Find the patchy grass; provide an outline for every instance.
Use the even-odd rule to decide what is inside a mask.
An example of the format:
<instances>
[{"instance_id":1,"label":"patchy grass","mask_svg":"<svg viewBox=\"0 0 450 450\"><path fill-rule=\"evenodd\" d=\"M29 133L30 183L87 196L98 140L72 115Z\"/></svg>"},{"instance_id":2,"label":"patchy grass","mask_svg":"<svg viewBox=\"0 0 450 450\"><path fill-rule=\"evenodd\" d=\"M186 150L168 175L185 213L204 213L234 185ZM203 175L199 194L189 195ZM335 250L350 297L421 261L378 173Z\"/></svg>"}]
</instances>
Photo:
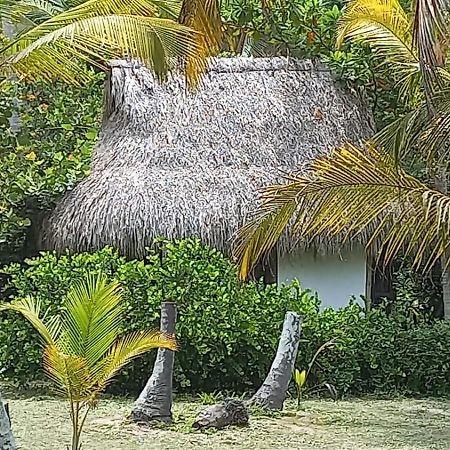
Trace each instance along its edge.
<instances>
[{"instance_id":1,"label":"patchy grass","mask_svg":"<svg viewBox=\"0 0 450 450\"><path fill-rule=\"evenodd\" d=\"M312 400L304 402L302 411L296 412L294 405L289 403L283 413L269 417L259 414L252 414L250 425L244 428L231 428L220 431L199 432L191 430L190 426L196 414L205 406L197 402L177 402L174 408L175 424L171 427L139 428L124 419L129 412L132 401L124 399L104 399L88 420L84 437L84 450L168 450L225 449L322 450L370 449L375 450L426 450L450 448L450 400L352 400L335 403L324 400ZM16 396L9 394L14 432L22 450L64 450L68 441L70 425L68 419L66 404L61 400L44 396L36 397Z\"/></svg>"}]
</instances>

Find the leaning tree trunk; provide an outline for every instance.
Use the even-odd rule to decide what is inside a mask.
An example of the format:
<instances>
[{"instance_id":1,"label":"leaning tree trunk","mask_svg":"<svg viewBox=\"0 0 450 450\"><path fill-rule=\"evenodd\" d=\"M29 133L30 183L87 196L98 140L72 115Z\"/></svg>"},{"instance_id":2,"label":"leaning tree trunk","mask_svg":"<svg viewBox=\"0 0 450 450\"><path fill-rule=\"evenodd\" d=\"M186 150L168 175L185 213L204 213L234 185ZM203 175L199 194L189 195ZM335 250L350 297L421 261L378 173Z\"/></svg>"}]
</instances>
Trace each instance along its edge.
<instances>
[{"instance_id":1,"label":"leaning tree trunk","mask_svg":"<svg viewBox=\"0 0 450 450\"><path fill-rule=\"evenodd\" d=\"M263 384L250 401L250 405L256 405L266 409L277 410L282 409L294 368L297 355L300 337L301 320L298 314L291 312L287 312L284 321L283 328L278 347L277 353L273 362L270 370Z\"/></svg>"},{"instance_id":2,"label":"leaning tree trunk","mask_svg":"<svg viewBox=\"0 0 450 450\"><path fill-rule=\"evenodd\" d=\"M143 390L134 405L131 415L132 420L139 423L149 423L153 421L158 421L168 423L172 423L172 382L174 358L174 352L166 349L159 349L157 355L152 374ZM176 316L176 304L172 302L163 302L161 308L161 331L171 334L175 334Z\"/></svg>"},{"instance_id":3,"label":"leaning tree trunk","mask_svg":"<svg viewBox=\"0 0 450 450\"><path fill-rule=\"evenodd\" d=\"M12 433L10 424L10 420L7 413L1 394L0 395L0 450L16 450L16 445Z\"/></svg>"}]
</instances>

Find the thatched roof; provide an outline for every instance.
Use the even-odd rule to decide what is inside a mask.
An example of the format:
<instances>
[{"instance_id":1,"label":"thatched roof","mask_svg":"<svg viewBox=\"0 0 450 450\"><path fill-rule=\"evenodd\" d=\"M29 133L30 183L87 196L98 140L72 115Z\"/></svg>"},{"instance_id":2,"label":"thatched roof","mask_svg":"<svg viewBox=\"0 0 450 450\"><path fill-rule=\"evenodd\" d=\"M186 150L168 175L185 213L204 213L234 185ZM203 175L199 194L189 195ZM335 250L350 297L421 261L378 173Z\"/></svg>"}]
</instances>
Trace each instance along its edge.
<instances>
[{"instance_id":1,"label":"thatched roof","mask_svg":"<svg viewBox=\"0 0 450 450\"><path fill-rule=\"evenodd\" d=\"M373 128L372 116L359 96L346 90L325 67L312 62L280 58L231 58L211 61L210 68L199 89L192 93L187 91L182 77L175 77L163 85L157 83L149 70L135 62L113 61L107 88L105 117L98 143L94 151L91 174L64 197L54 211L46 227L46 247L56 249L90 250L109 245L119 248L125 255L141 257L155 237L179 238L194 236L217 248L226 249L232 236L248 217L256 205L260 188L279 179L282 172L296 170L333 146L348 141L357 142L371 135Z\"/></svg>"}]
</instances>

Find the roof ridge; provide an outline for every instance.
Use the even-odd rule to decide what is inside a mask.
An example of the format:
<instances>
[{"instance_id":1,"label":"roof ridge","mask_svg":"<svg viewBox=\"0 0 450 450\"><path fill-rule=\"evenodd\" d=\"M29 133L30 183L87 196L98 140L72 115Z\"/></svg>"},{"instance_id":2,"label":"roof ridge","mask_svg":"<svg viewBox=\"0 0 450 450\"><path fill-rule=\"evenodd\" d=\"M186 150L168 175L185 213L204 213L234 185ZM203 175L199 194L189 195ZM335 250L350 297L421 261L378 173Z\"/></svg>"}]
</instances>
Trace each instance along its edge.
<instances>
[{"instance_id":1,"label":"roof ridge","mask_svg":"<svg viewBox=\"0 0 450 450\"><path fill-rule=\"evenodd\" d=\"M207 73L232 73L255 72L283 71L316 72L322 72L333 73L321 60L289 58L291 57L231 57L229 58L221 57L210 58ZM137 69L143 68L148 70L145 65L136 60L111 60L108 65L112 68Z\"/></svg>"}]
</instances>

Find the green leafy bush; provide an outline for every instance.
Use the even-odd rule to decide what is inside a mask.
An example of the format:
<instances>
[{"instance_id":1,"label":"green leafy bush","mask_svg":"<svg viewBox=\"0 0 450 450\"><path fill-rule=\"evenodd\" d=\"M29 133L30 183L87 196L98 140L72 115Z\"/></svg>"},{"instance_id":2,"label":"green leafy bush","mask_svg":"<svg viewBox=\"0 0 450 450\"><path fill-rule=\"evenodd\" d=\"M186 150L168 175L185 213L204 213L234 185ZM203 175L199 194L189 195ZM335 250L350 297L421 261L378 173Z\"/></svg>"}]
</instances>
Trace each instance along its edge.
<instances>
[{"instance_id":1,"label":"green leafy bush","mask_svg":"<svg viewBox=\"0 0 450 450\"><path fill-rule=\"evenodd\" d=\"M164 242L162 263L159 253L149 252L147 262L127 261L109 248L92 254L65 255L58 257L50 252L26 261L27 267L23 268L18 264L12 264L4 271L10 278L6 293L20 297L30 294L37 296L52 312L57 312L64 294L71 283L89 272L102 272L119 280L123 286L128 312L126 332L158 326L160 305L163 300L177 300L179 312L177 334L182 348L176 359L175 383L179 389L188 388L193 391L223 389L242 390L253 387L263 378L271 362L285 312L289 309L297 309L301 299L309 297L309 293L287 287L278 291L275 286L264 286L259 282L239 284L235 266L218 251L205 247L195 240L186 240L173 244ZM41 352L32 328L19 317L3 314L0 318L0 366L4 367L6 376L23 383L41 377L40 364ZM117 386L129 390L140 389L149 375L152 360L144 359L133 364L117 381Z\"/></svg>"},{"instance_id":2,"label":"green leafy bush","mask_svg":"<svg viewBox=\"0 0 450 450\"><path fill-rule=\"evenodd\" d=\"M441 395L450 392L450 324L441 321L416 323L408 318L403 304L388 308L376 308L368 311L354 302L339 310L321 309L319 300L295 284L278 289L274 286L264 286L261 282L238 283L235 265L218 251L202 246L198 240L185 240L174 243L161 242L161 252L149 251L147 261L128 261L109 248L98 252L58 256L48 252L27 261L24 267L14 263L4 270L9 279L5 295L21 297L30 294L37 296L51 312L57 312L64 294L71 283L89 272L103 272L110 278L117 278L123 286L128 314L126 332L158 326L160 302L173 299L178 303L179 315L177 331L182 350L176 356L175 385L178 390L198 391L231 390L240 391L253 389L261 383L272 361L286 309L297 311L304 317L298 367L306 367L316 351L324 343L335 337L336 343L321 354L308 377L309 386L332 383L340 394L392 393ZM4 368L5 376L22 383L41 378L41 350L31 327L17 315L1 314L0 319L0 366ZM143 386L152 368L152 356L132 364L117 380L113 388L123 391L137 391Z\"/></svg>"},{"instance_id":3,"label":"green leafy bush","mask_svg":"<svg viewBox=\"0 0 450 450\"><path fill-rule=\"evenodd\" d=\"M3 82L0 91L0 193L0 260L9 260L12 254L20 258L27 234L33 221L39 222L42 212L52 207L60 196L88 173L92 149L97 136L102 106L103 74L92 73L93 80L82 88L68 86L61 83L29 82L23 80L19 82ZM16 134L11 130L10 121L14 114L20 118L20 129Z\"/></svg>"},{"instance_id":4,"label":"green leafy bush","mask_svg":"<svg viewBox=\"0 0 450 450\"><path fill-rule=\"evenodd\" d=\"M442 321L416 323L406 315L404 305L399 302L392 310L392 305L387 309L383 306L367 311L361 306L355 303L336 311L327 309L320 313L309 315L303 326L303 337L308 340L301 350L299 365L301 367L308 363L315 349L332 338L337 337L336 344L321 354L318 365L314 365L311 376L316 384L332 383L340 393L360 394L373 393L377 394L436 395L450 394L450 323Z\"/></svg>"}]
</instances>

